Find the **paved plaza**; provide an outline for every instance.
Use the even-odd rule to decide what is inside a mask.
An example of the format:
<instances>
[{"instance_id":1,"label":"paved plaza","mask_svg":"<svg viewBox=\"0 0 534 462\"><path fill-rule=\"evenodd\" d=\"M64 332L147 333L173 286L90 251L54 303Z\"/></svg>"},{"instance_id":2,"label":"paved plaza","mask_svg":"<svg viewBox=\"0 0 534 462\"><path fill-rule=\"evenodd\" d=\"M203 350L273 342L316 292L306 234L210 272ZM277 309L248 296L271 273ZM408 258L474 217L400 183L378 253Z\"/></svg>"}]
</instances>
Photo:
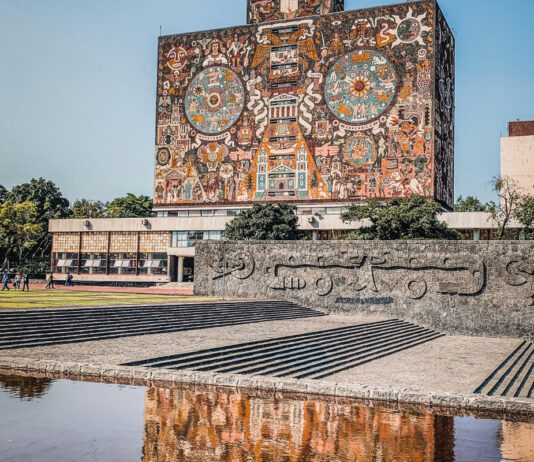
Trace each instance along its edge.
<instances>
[{"instance_id":1,"label":"paved plaza","mask_svg":"<svg viewBox=\"0 0 534 462\"><path fill-rule=\"evenodd\" d=\"M153 314L146 315L147 307L137 313L146 320L135 319L136 309L101 308L70 310L77 315L69 321L53 320L54 328L46 327L40 337L33 336L28 316L33 314L38 322L44 322L43 312L25 312L2 311L4 315L0 329L0 365L35 361L151 370L204 371L250 377L261 376L269 378L298 378L300 383L348 384L379 389L394 389L423 394L451 394L470 395L476 392L509 398L528 398L532 387L533 353L532 344L518 339L487 338L445 335L403 321L377 316L353 316L327 315L283 302L258 302L213 303L152 308ZM69 310L46 311L55 316L65 316ZM62 334L61 321L65 324L68 334ZM109 336L118 329L122 334ZM167 326L161 329L161 318ZM103 334L93 339L96 331ZM95 330L95 320L100 326Z\"/></svg>"}]
</instances>

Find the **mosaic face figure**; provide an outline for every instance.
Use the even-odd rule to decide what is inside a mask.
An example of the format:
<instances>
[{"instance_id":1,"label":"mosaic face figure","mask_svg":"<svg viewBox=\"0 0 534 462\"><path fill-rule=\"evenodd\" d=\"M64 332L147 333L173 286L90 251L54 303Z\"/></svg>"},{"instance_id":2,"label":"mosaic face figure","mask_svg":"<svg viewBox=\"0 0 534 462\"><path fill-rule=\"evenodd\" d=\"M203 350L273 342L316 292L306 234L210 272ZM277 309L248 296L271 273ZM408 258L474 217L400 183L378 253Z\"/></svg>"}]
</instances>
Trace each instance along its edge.
<instances>
[{"instance_id":1,"label":"mosaic face figure","mask_svg":"<svg viewBox=\"0 0 534 462\"><path fill-rule=\"evenodd\" d=\"M188 87L185 100L186 115L193 126L201 132L211 134L223 132L232 126L238 119L243 109L245 95L243 86L238 76L230 69L223 67L216 66L204 70L195 76Z\"/></svg>"},{"instance_id":2,"label":"mosaic face figure","mask_svg":"<svg viewBox=\"0 0 534 462\"><path fill-rule=\"evenodd\" d=\"M335 116L347 123L356 124L366 123L376 119L387 110L394 98L397 84L397 78L395 70L389 59L384 55L372 50L360 50L347 54L337 61L328 74L325 89L325 94L328 106Z\"/></svg>"}]
</instances>

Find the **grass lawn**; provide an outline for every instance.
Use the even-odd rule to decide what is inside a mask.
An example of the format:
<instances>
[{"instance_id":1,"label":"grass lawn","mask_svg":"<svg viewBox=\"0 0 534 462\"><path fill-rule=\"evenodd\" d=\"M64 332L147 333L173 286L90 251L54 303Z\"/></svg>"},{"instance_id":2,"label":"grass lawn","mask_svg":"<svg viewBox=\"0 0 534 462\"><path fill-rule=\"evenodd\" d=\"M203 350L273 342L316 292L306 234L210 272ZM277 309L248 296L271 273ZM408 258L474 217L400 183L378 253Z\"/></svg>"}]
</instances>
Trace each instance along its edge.
<instances>
[{"instance_id":1,"label":"grass lawn","mask_svg":"<svg viewBox=\"0 0 534 462\"><path fill-rule=\"evenodd\" d=\"M180 295L140 294L130 293L120 293L92 292L53 290L36 290L28 292L23 292L11 290L9 291L0 292L0 308L43 308L66 307L85 307L112 306L134 304L151 304L212 301L218 299L207 297Z\"/></svg>"}]
</instances>

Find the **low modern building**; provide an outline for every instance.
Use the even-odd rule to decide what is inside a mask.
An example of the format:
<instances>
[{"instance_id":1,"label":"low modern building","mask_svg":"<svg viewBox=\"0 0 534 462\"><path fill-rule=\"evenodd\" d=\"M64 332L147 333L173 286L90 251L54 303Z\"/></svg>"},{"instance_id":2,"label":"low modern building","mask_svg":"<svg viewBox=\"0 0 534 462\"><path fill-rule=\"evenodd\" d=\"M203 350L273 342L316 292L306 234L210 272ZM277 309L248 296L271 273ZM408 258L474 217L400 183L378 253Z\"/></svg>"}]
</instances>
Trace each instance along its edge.
<instances>
[{"instance_id":1,"label":"low modern building","mask_svg":"<svg viewBox=\"0 0 534 462\"><path fill-rule=\"evenodd\" d=\"M518 121L509 123L509 136L501 138L501 177L508 177L513 179L523 190L525 194L534 195L534 121Z\"/></svg>"},{"instance_id":2,"label":"low modern building","mask_svg":"<svg viewBox=\"0 0 534 462\"><path fill-rule=\"evenodd\" d=\"M79 282L99 282L113 284L149 284L173 282L192 282L194 278L195 243L200 240L216 240L221 238L225 226L239 210L235 208L207 209L182 209L179 216L159 216L148 218L114 219L89 219L51 220L49 230L53 233L52 270L58 279L64 278L70 271ZM308 239L321 240L342 238L359 224L344 224L339 217L343 208L341 204L335 207L314 206L298 207L299 226L306 234ZM464 213L444 212L442 218L452 228L459 230L465 239L490 239L496 226L487 213L481 212ZM520 227L513 222L512 227Z\"/></svg>"}]
</instances>

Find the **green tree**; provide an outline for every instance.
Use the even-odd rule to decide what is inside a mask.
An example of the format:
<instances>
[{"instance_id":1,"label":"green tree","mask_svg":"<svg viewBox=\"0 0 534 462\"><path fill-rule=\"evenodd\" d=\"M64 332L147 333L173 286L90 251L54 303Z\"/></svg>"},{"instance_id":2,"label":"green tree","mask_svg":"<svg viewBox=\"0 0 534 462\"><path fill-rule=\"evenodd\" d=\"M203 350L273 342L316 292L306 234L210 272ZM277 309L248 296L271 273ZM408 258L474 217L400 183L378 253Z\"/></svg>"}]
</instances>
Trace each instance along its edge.
<instances>
[{"instance_id":1,"label":"green tree","mask_svg":"<svg viewBox=\"0 0 534 462\"><path fill-rule=\"evenodd\" d=\"M37 179L33 178L29 183L25 183L13 187L6 197L6 202L13 204L21 204L28 201L32 202L35 206L37 211L37 222L41 225L41 235L36 238L33 248L25 250L23 260L16 261L12 262L21 267L43 268L43 262L50 260L51 242L51 236L48 232L48 220L53 219L68 218L71 213L68 200L64 197L60 190L52 181L48 181L42 178Z\"/></svg>"},{"instance_id":2,"label":"green tree","mask_svg":"<svg viewBox=\"0 0 534 462\"><path fill-rule=\"evenodd\" d=\"M506 230L515 213L516 208L520 205L522 196L522 189L512 178L506 177L497 177L492 180L492 186L498 197L498 202L490 202L489 205L488 210L492 218L497 222L498 228L498 239L503 240L505 237Z\"/></svg>"},{"instance_id":3,"label":"green tree","mask_svg":"<svg viewBox=\"0 0 534 462\"><path fill-rule=\"evenodd\" d=\"M70 216L69 202L62 194L59 188L51 181L47 181L42 178L37 179L32 179L29 183L25 183L14 187L7 195L6 200L14 204L19 204L27 201L31 201L36 205L41 223L47 223L49 219L66 218Z\"/></svg>"},{"instance_id":4,"label":"green tree","mask_svg":"<svg viewBox=\"0 0 534 462\"><path fill-rule=\"evenodd\" d=\"M481 202L478 198L472 196L468 196L464 199L460 194L454 206L454 212L483 212L488 210L488 205Z\"/></svg>"},{"instance_id":5,"label":"green tree","mask_svg":"<svg viewBox=\"0 0 534 462\"><path fill-rule=\"evenodd\" d=\"M5 202L7 195L10 192L2 185L0 185L0 204Z\"/></svg>"},{"instance_id":6,"label":"green tree","mask_svg":"<svg viewBox=\"0 0 534 462\"><path fill-rule=\"evenodd\" d=\"M523 196L518 207L516 209L514 214L516 219L521 223L525 237L525 238L530 240L534 240L534 196Z\"/></svg>"},{"instance_id":7,"label":"green tree","mask_svg":"<svg viewBox=\"0 0 534 462\"><path fill-rule=\"evenodd\" d=\"M94 201L86 199L79 199L74 202L72 208L72 218L78 218L76 219L87 218L104 218L108 204L100 201Z\"/></svg>"},{"instance_id":8,"label":"green tree","mask_svg":"<svg viewBox=\"0 0 534 462\"><path fill-rule=\"evenodd\" d=\"M38 239L42 236L44 226L40 219L37 205L32 202L28 201L16 204L7 201L0 206L0 247L3 257L2 269L4 270L8 268L11 261L21 262L25 257L26 253L31 251L37 243Z\"/></svg>"},{"instance_id":9,"label":"green tree","mask_svg":"<svg viewBox=\"0 0 534 462\"><path fill-rule=\"evenodd\" d=\"M383 240L436 239L456 240L461 237L457 231L449 229L446 223L439 220L438 216L441 211L440 205L434 201L428 200L418 194L405 198L396 198L386 202L371 202L365 205L351 204L341 215L343 222L351 222L359 220L365 220L371 223L348 234L347 239L358 240Z\"/></svg>"},{"instance_id":10,"label":"green tree","mask_svg":"<svg viewBox=\"0 0 534 462\"><path fill-rule=\"evenodd\" d=\"M146 217L153 216L152 208L153 202L151 198L145 195L141 195L137 196L128 192L127 196L114 199L111 203L108 204L105 215L109 218L125 218Z\"/></svg>"},{"instance_id":11,"label":"green tree","mask_svg":"<svg viewBox=\"0 0 534 462\"><path fill-rule=\"evenodd\" d=\"M225 226L224 237L231 240L297 240L302 238L303 234L298 227L298 219L296 213L296 207L288 204L272 205L271 204L265 205L256 204L250 209L244 210Z\"/></svg>"}]
</instances>

